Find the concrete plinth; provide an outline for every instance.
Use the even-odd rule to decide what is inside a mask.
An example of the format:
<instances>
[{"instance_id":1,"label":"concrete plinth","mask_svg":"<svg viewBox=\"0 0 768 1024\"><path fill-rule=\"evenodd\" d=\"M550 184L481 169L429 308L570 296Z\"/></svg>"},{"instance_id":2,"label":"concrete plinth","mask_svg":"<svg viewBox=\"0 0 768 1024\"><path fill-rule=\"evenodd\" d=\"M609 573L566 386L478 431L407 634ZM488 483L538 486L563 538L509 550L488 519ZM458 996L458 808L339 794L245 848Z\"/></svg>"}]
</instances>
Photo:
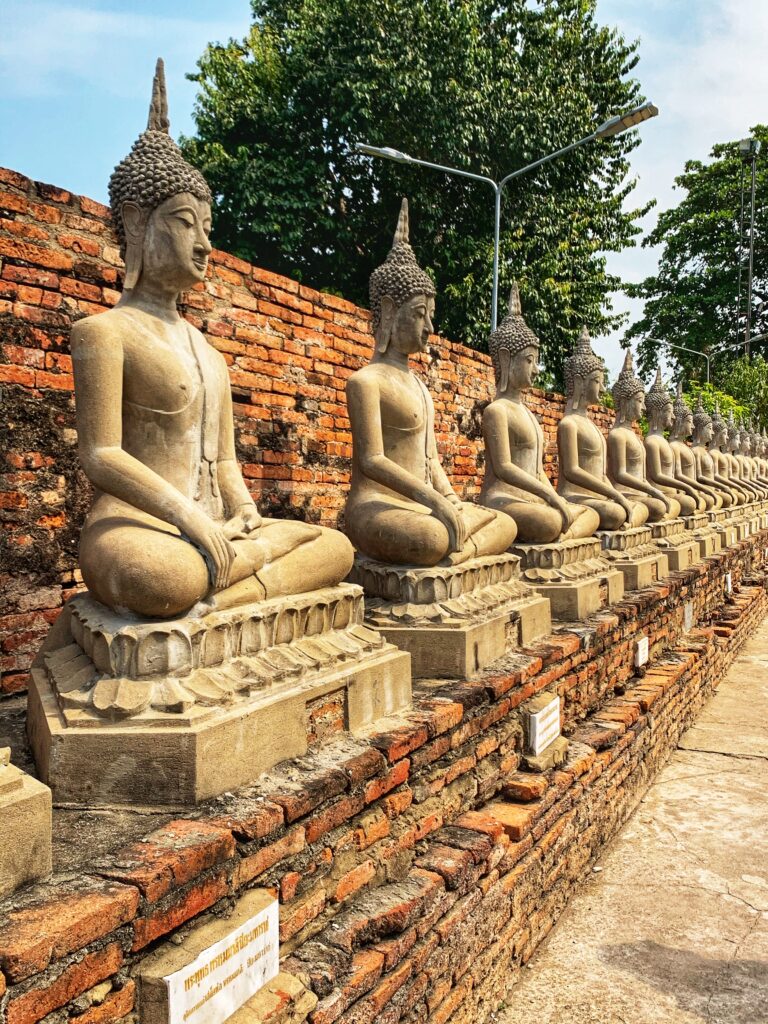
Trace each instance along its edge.
<instances>
[{"instance_id":1,"label":"concrete plinth","mask_svg":"<svg viewBox=\"0 0 768 1024\"><path fill-rule=\"evenodd\" d=\"M363 599L360 587L345 585L184 620L127 623L85 595L69 601L32 669L27 729L39 772L52 788L55 802L77 805L186 806L250 783L279 761L306 753L313 735L313 713L327 705L336 708L340 727L357 733L381 718L406 708L411 700L410 658L363 622Z\"/></svg>"},{"instance_id":2,"label":"concrete plinth","mask_svg":"<svg viewBox=\"0 0 768 1024\"><path fill-rule=\"evenodd\" d=\"M707 513L697 513L688 517L683 517L683 521L691 539L695 541L699 548L699 558L705 558L720 550L723 540L722 536L710 522Z\"/></svg>"},{"instance_id":3,"label":"concrete plinth","mask_svg":"<svg viewBox=\"0 0 768 1024\"><path fill-rule=\"evenodd\" d=\"M637 590L665 577L669 571L669 565L666 553L661 551L653 541L650 527L637 527L615 531L598 531L597 535L600 539L603 552L614 568L619 570L623 573L625 590Z\"/></svg>"},{"instance_id":4,"label":"concrete plinth","mask_svg":"<svg viewBox=\"0 0 768 1024\"><path fill-rule=\"evenodd\" d=\"M553 619L564 621L582 620L597 611L622 599L624 591L624 577L603 554L599 539L594 537L549 544L512 546L511 552L519 557L522 576L538 594L549 599Z\"/></svg>"},{"instance_id":5,"label":"concrete plinth","mask_svg":"<svg viewBox=\"0 0 768 1024\"><path fill-rule=\"evenodd\" d=\"M0 899L9 895L25 884L47 877L52 871L52 809L51 792L47 787L8 762L8 751L0 751Z\"/></svg>"},{"instance_id":6,"label":"concrete plinth","mask_svg":"<svg viewBox=\"0 0 768 1024\"><path fill-rule=\"evenodd\" d=\"M698 542L692 538L686 530L685 524L682 518L651 524L651 537L661 552L666 555L669 571L677 571L686 569L697 562L700 557L700 550Z\"/></svg>"},{"instance_id":7,"label":"concrete plinth","mask_svg":"<svg viewBox=\"0 0 768 1024\"><path fill-rule=\"evenodd\" d=\"M550 603L520 579L519 558L509 554L471 559L459 565L428 568L392 566L357 555L350 579L363 585L366 596L366 622L380 632L387 640L411 654L413 678L442 677L471 677L518 645L525 645L551 631Z\"/></svg>"}]
</instances>

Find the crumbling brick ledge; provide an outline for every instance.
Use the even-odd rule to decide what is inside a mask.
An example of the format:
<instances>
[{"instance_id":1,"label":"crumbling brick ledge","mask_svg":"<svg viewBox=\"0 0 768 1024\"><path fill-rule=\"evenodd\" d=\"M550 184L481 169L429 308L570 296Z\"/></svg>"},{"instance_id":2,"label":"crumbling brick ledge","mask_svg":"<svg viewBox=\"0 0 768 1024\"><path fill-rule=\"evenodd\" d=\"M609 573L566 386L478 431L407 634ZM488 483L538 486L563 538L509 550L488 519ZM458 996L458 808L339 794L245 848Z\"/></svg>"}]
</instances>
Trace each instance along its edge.
<instances>
[{"instance_id":1,"label":"crumbling brick ledge","mask_svg":"<svg viewBox=\"0 0 768 1024\"><path fill-rule=\"evenodd\" d=\"M0 907L0 1018L1 1024L139 1022L136 976L144 955L207 914L225 915L245 888L266 886L279 896L282 970L312 991L297 1017L295 1000L270 992L263 1019L273 1024L307 1019L311 1024L482 1023L501 1004L519 970L554 923L605 844L615 835L766 611L763 558L768 538L764 532L636 594L584 623L556 630L546 642L511 656L478 681L420 685L413 709L364 741L340 737L299 761L283 763L255 787L219 798L95 863L83 849L84 869L20 893ZM567 764L542 776L519 771L521 745L520 704L544 688L563 697L565 730L572 740ZM651 661L637 676L632 655L641 634L650 638ZM695 628L684 632L685 605L693 601Z\"/></svg>"}]
</instances>

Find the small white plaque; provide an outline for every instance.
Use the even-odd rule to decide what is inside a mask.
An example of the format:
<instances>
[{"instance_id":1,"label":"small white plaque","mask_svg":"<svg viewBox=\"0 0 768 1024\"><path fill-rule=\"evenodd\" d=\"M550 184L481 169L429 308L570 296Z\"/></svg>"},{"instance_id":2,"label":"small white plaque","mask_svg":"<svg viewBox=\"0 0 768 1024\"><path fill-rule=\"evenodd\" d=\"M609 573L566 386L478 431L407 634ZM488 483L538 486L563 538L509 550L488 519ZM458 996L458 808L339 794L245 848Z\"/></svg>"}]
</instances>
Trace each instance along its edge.
<instances>
[{"instance_id":1,"label":"small white plaque","mask_svg":"<svg viewBox=\"0 0 768 1024\"><path fill-rule=\"evenodd\" d=\"M732 594L732 576L731 572L725 573L725 589L727 594Z\"/></svg>"},{"instance_id":2,"label":"small white plaque","mask_svg":"<svg viewBox=\"0 0 768 1024\"><path fill-rule=\"evenodd\" d=\"M279 972L279 918L278 903L275 899L271 904L226 936L203 951L188 965L164 978L168 991L168 1024L222 1024Z\"/></svg>"},{"instance_id":3,"label":"small white plaque","mask_svg":"<svg viewBox=\"0 0 768 1024\"><path fill-rule=\"evenodd\" d=\"M635 649L635 656L634 661L635 667L640 667L646 664L649 659L649 640L647 636L643 636L637 641Z\"/></svg>"},{"instance_id":4,"label":"small white plaque","mask_svg":"<svg viewBox=\"0 0 768 1024\"><path fill-rule=\"evenodd\" d=\"M694 609L692 601L687 601L684 606L684 629L686 632L691 630L693 626L693 621Z\"/></svg>"},{"instance_id":5,"label":"small white plaque","mask_svg":"<svg viewBox=\"0 0 768 1024\"><path fill-rule=\"evenodd\" d=\"M529 735L528 739L529 747L535 757L541 754L560 734L561 729L560 712L560 697L554 697L551 702L539 711L529 715Z\"/></svg>"}]
</instances>

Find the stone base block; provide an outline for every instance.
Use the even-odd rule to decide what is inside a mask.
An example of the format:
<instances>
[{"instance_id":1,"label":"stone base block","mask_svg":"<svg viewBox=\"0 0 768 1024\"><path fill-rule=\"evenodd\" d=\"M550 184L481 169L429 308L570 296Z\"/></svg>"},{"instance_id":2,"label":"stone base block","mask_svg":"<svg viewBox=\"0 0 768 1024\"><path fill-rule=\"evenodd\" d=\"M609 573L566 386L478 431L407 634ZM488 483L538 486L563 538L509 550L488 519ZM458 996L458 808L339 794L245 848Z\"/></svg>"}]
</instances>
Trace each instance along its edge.
<instances>
[{"instance_id":1,"label":"stone base block","mask_svg":"<svg viewBox=\"0 0 768 1024\"><path fill-rule=\"evenodd\" d=\"M52 806L51 791L44 785L11 764L0 761L0 900L26 884L49 876L52 869Z\"/></svg>"},{"instance_id":2,"label":"stone base block","mask_svg":"<svg viewBox=\"0 0 768 1024\"><path fill-rule=\"evenodd\" d=\"M551 631L551 617L548 600L535 594L531 587L520 580L519 557L508 554L471 559L459 565L428 568L392 566L357 555L350 579L363 585L366 596L365 621L391 642L411 654L413 677L418 678L443 677L471 677L519 644L525 645Z\"/></svg>"},{"instance_id":3,"label":"stone base block","mask_svg":"<svg viewBox=\"0 0 768 1024\"><path fill-rule=\"evenodd\" d=\"M650 527L637 527L615 531L598 531L597 535L600 539L604 553L614 567L623 573L625 590L637 590L665 577L670 570L666 553L661 551L653 541Z\"/></svg>"},{"instance_id":4,"label":"stone base block","mask_svg":"<svg viewBox=\"0 0 768 1024\"><path fill-rule=\"evenodd\" d=\"M527 770L533 772L543 772L565 762L567 755L569 742L566 737L561 736L554 740L540 755L523 754L521 764Z\"/></svg>"},{"instance_id":5,"label":"stone base block","mask_svg":"<svg viewBox=\"0 0 768 1024\"><path fill-rule=\"evenodd\" d=\"M604 555L597 537L550 544L532 545L515 545L510 551L521 558L521 574L539 595L549 598L553 618L562 621L582 620L600 609L621 600L624 590L623 576Z\"/></svg>"},{"instance_id":6,"label":"stone base block","mask_svg":"<svg viewBox=\"0 0 768 1024\"><path fill-rule=\"evenodd\" d=\"M699 548L699 558L705 558L720 550L722 543L721 536L714 527L710 524L707 513L698 513L689 517L684 517L685 525L691 539L695 541Z\"/></svg>"},{"instance_id":7,"label":"stone base block","mask_svg":"<svg viewBox=\"0 0 768 1024\"><path fill-rule=\"evenodd\" d=\"M355 733L409 705L411 697L410 657L364 623L361 588L346 584L302 595L173 622L123 621L85 595L69 601L32 668L27 731L40 774L52 788L55 803L96 806L187 806L250 783L281 760L303 755L315 740L313 718L331 707L341 727Z\"/></svg>"},{"instance_id":8,"label":"stone base block","mask_svg":"<svg viewBox=\"0 0 768 1024\"><path fill-rule=\"evenodd\" d=\"M678 571L688 568L699 560L699 546L686 530L684 520L679 518L651 525L651 536L661 552L666 555L669 571Z\"/></svg>"}]
</instances>

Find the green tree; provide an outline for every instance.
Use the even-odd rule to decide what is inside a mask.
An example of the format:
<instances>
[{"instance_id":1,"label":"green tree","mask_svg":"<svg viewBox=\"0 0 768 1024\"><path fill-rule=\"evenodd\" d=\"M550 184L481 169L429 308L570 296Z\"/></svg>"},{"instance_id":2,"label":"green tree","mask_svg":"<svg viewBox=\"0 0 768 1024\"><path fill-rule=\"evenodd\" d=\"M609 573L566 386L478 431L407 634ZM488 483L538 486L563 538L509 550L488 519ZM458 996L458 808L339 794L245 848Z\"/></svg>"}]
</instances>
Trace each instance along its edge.
<instances>
[{"instance_id":1,"label":"green tree","mask_svg":"<svg viewBox=\"0 0 768 1024\"><path fill-rule=\"evenodd\" d=\"M643 317L629 328L627 338L655 338L689 347L712 356L713 377L725 373L728 365L738 358L736 352L715 358L715 353L743 337L743 322L737 314L742 163L738 151L738 141L714 145L711 162L687 161L684 172L674 180L684 194L678 205L660 213L656 227L643 239L643 246L663 246L657 273L626 291L645 300ZM768 185L768 127L756 124L751 134L762 142L762 152L758 158L755 216L753 335L768 330L768 303L761 310L760 306L768 297L768 205L764 199ZM687 377L704 380L705 361L685 352L670 350ZM638 346L641 370L648 372L658 360L658 343L644 339ZM746 297L746 273L742 274L742 294ZM742 266L746 271L746 246L742 250ZM750 176L748 167L745 184L749 187Z\"/></svg>"},{"instance_id":2,"label":"green tree","mask_svg":"<svg viewBox=\"0 0 768 1024\"><path fill-rule=\"evenodd\" d=\"M410 196L412 241L422 264L434 276L438 289L438 327L448 337L483 346L490 322L493 198L488 186L358 155L352 147L361 141L398 148L414 156L498 178L589 133L598 122L642 102L638 84L629 76L638 59L635 45L595 20L596 0L509 0L503 4L482 0L252 0L254 24L246 40L208 46L192 79L199 83L195 137L183 141L186 157L203 171L215 194L214 241L247 259L365 305L368 276L389 250L401 195ZM621 283L606 272L604 252L632 244L641 210L626 211L628 155L638 140L636 132L585 146L512 184L504 200L501 294L519 277L526 316L541 336L547 371L559 380L563 359L583 323L597 334L617 327L622 318L611 313L609 293Z\"/></svg>"}]
</instances>

